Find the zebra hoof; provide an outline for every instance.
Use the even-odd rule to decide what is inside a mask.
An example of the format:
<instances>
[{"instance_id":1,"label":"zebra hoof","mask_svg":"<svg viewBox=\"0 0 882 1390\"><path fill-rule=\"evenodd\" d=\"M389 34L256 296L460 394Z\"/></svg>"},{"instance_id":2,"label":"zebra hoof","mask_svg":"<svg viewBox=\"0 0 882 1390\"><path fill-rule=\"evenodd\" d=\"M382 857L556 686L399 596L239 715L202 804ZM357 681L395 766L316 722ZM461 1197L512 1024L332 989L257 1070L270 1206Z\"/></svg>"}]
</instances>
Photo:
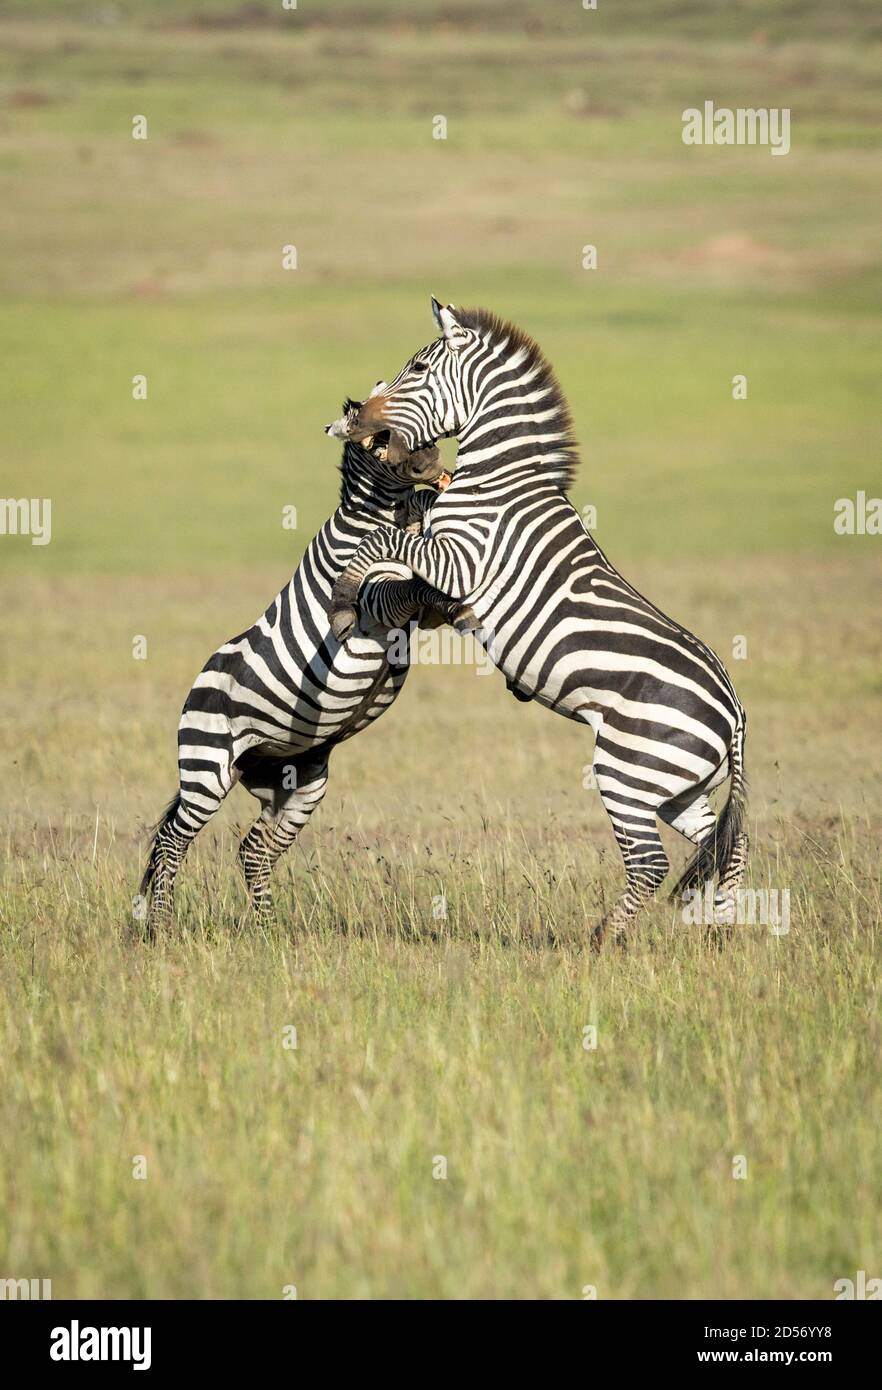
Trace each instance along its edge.
<instances>
[{"instance_id":1,"label":"zebra hoof","mask_svg":"<svg viewBox=\"0 0 882 1390\"><path fill-rule=\"evenodd\" d=\"M345 642L355 629L357 622L357 613L353 607L347 605L333 609L329 613L329 619L332 632L335 638L340 642Z\"/></svg>"},{"instance_id":2,"label":"zebra hoof","mask_svg":"<svg viewBox=\"0 0 882 1390\"><path fill-rule=\"evenodd\" d=\"M470 605L465 604L455 613L452 624L456 631L463 634L478 630L479 624L473 609Z\"/></svg>"}]
</instances>

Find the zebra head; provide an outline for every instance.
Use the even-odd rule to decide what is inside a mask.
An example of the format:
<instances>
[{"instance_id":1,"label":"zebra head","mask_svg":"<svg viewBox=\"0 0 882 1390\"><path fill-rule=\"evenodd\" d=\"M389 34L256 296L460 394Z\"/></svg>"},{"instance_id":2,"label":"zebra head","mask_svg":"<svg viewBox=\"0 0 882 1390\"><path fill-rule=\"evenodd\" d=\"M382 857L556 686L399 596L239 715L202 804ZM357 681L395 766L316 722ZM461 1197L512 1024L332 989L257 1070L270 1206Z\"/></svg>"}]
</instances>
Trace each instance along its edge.
<instances>
[{"instance_id":1,"label":"zebra head","mask_svg":"<svg viewBox=\"0 0 882 1390\"><path fill-rule=\"evenodd\" d=\"M443 306L433 296L431 309L442 334L439 338L413 355L390 383L379 381L359 411L351 437L358 439L375 436L380 431L389 431L388 459L391 464L400 461L408 454L421 449L443 436L456 435L468 417L468 382L470 358L480 346L480 335L460 322L453 305Z\"/></svg>"},{"instance_id":2,"label":"zebra head","mask_svg":"<svg viewBox=\"0 0 882 1390\"><path fill-rule=\"evenodd\" d=\"M392 446L391 430L380 428L368 436L358 431L359 415L365 403L347 398L343 403L343 413L340 418L324 428L327 435L343 441L355 454L355 462L376 472L379 463L381 472L390 475L395 482L415 485L419 483L436 484L442 489L450 482L450 474L445 470L438 448L432 443L413 451Z\"/></svg>"}]
</instances>

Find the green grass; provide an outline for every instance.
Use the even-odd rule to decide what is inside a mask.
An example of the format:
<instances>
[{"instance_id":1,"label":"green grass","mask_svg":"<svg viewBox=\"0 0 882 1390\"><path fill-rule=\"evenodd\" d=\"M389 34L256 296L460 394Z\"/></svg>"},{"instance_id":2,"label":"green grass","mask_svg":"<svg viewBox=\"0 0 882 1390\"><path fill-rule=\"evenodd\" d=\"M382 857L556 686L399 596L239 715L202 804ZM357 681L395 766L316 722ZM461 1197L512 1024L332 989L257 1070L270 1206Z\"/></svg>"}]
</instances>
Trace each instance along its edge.
<instances>
[{"instance_id":1,"label":"green grass","mask_svg":"<svg viewBox=\"0 0 882 1390\"><path fill-rule=\"evenodd\" d=\"M834 500L882 491L875 403L880 372L878 20L871 6L637 3L599 8L420 4L302 4L295 15L270 4L7 4L0 10L0 329L8 346L0 390L4 495L52 498L52 544L2 535L4 850L0 887L0 1277L51 1277L55 1297L279 1297L289 1283L304 1297L580 1298L586 1284L603 1297L830 1297L836 1278L880 1273L879 1166L879 629L867 602L880 580L879 537L834 535ZM791 932L743 927L721 952L664 901L647 913L627 953L590 957L586 933L621 886L617 852L596 795L581 786L592 745L583 730L508 697L501 678L448 667L416 669L395 711L335 755L328 797L277 877L278 925L262 931L246 920L233 858L253 803L237 792L184 866L179 927L147 949L131 916L146 834L174 787L174 724L191 679L211 650L262 612L337 499L336 449L322 435L344 392L361 393L431 335L430 292L488 305L533 331L554 361L572 405L583 461L573 501L598 508L597 538L632 581L720 650L748 710L753 886L791 890ZM680 111L713 95L716 105L790 105L793 148L785 160L760 149L689 150L680 143ZM599 246L599 271L579 268L587 242ZM286 242L298 245L298 271L279 268ZM148 374L148 401L132 401L131 379ZM430 138L436 113L449 116L448 141ZM732 401L734 374L748 375L748 400ZM148 115L148 141L129 136L137 113ZM132 660L134 636L148 637L147 661ZM298 531L281 528L287 504L298 507ZM584 1026L597 1025L597 1050L582 1049Z\"/></svg>"},{"instance_id":2,"label":"green grass","mask_svg":"<svg viewBox=\"0 0 882 1390\"><path fill-rule=\"evenodd\" d=\"M545 942L550 918L573 925L582 895L557 879L561 860L544 845L525 855L519 826L497 822L490 836L466 853L446 836L429 862L421 844L356 848L332 841L298 869L299 904L273 932L239 929L228 875L204 859L186 934L148 952L118 934L127 889L102 832L58 923L58 901L72 892L66 843L44 853L33 918L10 934L5 970L3 1119L17 1158L4 1183L8 1267L51 1271L55 1296L278 1297L289 1283L304 1297L579 1298L586 1283L608 1297L831 1297L833 1278L877 1260L879 991L873 926L842 909L840 893L862 875L845 847L842 863L800 861L797 843L773 867L792 877L799 928L786 940L749 932L724 954L662 922L627 955L590 962L575 932L552 949ZM452 920L434 931L429 896L439 849ZM598 1029L597 1050L582 1049L587 1024ZM738 1154L748 1159L746 1181L731 1176ZM297 1028L297 1051L283 1048L284 1028ZM131 1176L138 1155L148 1160L145 1181ZM432 1177L438 1156L447 1159L446 1180Z\"/></svg>"}]
</instances>

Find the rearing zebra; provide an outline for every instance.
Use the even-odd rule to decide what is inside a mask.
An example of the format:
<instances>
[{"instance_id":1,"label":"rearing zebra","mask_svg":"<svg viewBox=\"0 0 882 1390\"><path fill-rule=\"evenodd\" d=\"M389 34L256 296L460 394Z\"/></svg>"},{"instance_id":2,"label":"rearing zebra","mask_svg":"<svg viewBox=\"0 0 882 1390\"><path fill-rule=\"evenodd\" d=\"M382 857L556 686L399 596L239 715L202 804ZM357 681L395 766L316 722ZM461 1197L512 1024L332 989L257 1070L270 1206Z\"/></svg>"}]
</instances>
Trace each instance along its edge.
<instances>
[{"instance_id":1,"label":"rearing zebra","mask_svg":"<svg viewBox=\"0 0 882 1390\"><path fill-rule=\"evenodd\" d=\"M388 650L390 630L412 632L424 604L431 611L424 626L458 618L460 607L392 564L370 589L357 639L345 648L331 634L326 612L333 584L365 536L378 525L397 521L419 533L436 493L415 490L415 483L437 483L446 476L436 447L410 452L397 449L390 463L386 436L377 433L369 448L347 440L361 403L346 401L342 418L327 431L343 439L341 504L310 543L291 580L253 627L224 644L207 662L186 699L178 732L180 789L157 825L140 892L152 891L151 922L171 916L176 873L191 842L216 811L237 781L241 781L262 805L262 812L240 843L239 855L252 905L261 911L271 908L269 877L274 863L293 842L325 793L332 748L368 726L393 703L404 683L409 666L393 663Z\"/></svg>"},{"instance_id":2,"label":"rearing zebra","mask_svg":"<svg viewBox=\"0 0 882 1390\"><path fill-rule=\"evenodd\" d=\"M411 536L393 526L381 526L366 539L336 585L330 614L334 634L344 639L354 623L358 586L372 565L395 558L450 597L472 605L486 649L520 698L533 698L564 716L590 724L595 734L594 774L626 866L626 890L593 935L597 945L609 926L618 938L670 868L656 825L657 815L699 847L674 892L719 878L715 899L715 922L731 923L746 859L744 749L746 716L721 661L705 644L650 603L623 579L595 543L566 495L577 461L568 410L554 374L535 341L485 310L459 311L431 301L441 337L412 356L390 385L381 382L360 410L354 438L391 428L395 442L390 456L452 434L460 440L454 481L433 506L431 539ZM718 824L707 794L730 774L732 787Z\"/></svg>"}]
</instances>

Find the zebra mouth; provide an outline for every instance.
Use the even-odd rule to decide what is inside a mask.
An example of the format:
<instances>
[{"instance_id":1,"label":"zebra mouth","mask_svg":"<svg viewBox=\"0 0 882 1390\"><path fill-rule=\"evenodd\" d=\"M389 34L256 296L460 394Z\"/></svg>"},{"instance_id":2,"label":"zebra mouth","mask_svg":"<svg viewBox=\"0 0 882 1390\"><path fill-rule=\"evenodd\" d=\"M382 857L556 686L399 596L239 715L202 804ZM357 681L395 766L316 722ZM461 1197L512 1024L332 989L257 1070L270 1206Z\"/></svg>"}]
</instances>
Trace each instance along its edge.
<instances>
[{"instance_id":1,"label":"zebra mouth","mask_svg":"<svg viewBox=\"0 0 882 1390\"><path fill-rule=\"evenodd\" d=\"M388 451L392 431L386 428L363 437L359 442L363 448L377 455L379 450ZM435 447L437 441L429 439L414 446L411 452L415 454L420 454Z\"/></svg>"},{"instance_id":2,"label":"zebra mouth","mask_svg":"<svg viewBox=\"0 0 882 1390\"><path fill-rule=\"evenodd\" d=\"M390 430L382 430L363 438L360 442L360 446L379 460L384 462L388 461L388 448L390 440Z\"/></svg>"},{"instance_id":3,"label":"zebra mouth","mask_svg":"<svg viewBox=\"0 0 882 1390\"><path fill-rule=\"evenodd\" d=\"M369 452L377 460L387 464L403 478L416 483L425 483L443 491L450 483L452 476L443 466L441 458L434 440L419 446L401 458L401 443L390 460L391 430L385 429L366 436L359 441L361 448Z\"/></svg>"}]
</instances>

